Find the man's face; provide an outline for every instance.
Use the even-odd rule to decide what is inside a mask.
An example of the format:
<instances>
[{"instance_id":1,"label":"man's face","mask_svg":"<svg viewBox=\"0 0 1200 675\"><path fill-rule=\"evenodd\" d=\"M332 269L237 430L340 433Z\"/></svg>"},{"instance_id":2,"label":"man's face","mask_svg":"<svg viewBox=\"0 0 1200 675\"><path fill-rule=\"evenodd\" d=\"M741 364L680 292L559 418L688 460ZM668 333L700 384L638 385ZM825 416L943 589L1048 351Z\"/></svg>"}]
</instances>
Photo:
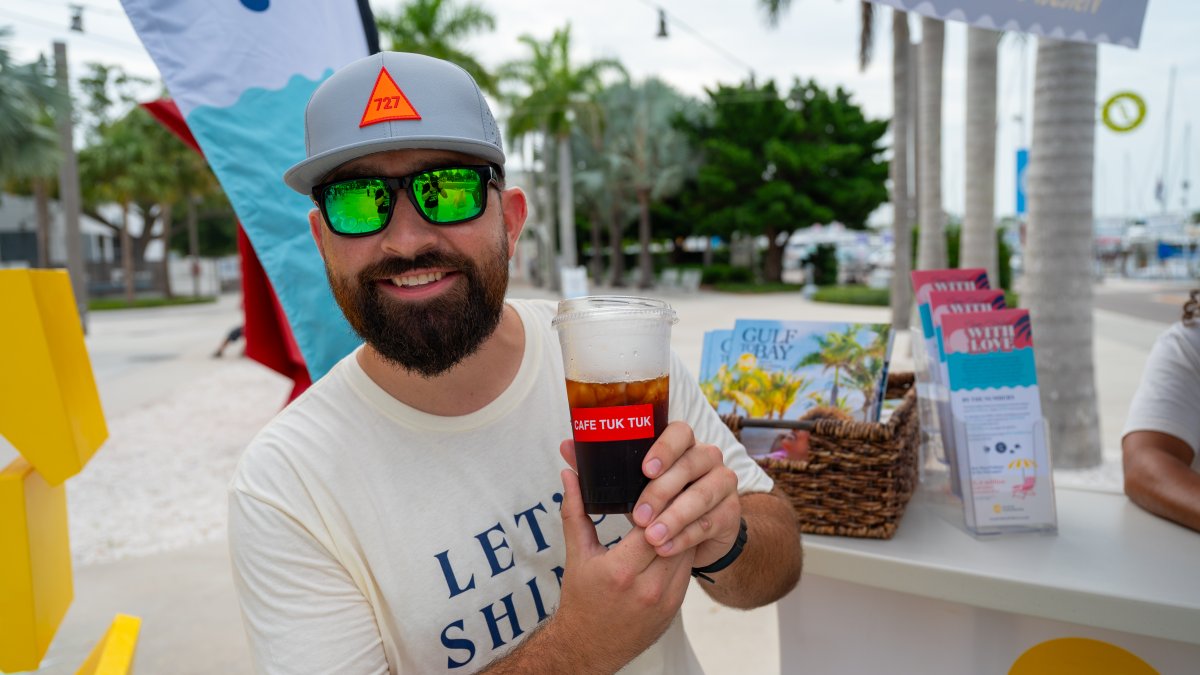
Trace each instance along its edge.
<instances>
[{"instance_id":1,"label":"man's face","mask_svg":"<svg viewBox=\"0 0 1200 675\"><path fill-rule=\"evenodd\" d=\"M508 278L508 264L525 217L524 195L516 188L502 193L490 185L486 211L477 219L451 226L434 225L421 218L406 195L396 194L393 215L386 229L376 234L352 239L329 232L318 209L310 212L310 225L325 262L326 271L335 298L353 329L383 357L407 370L430 378L442 374L476 351L493 332L500 321ZM436 167L481 164L479 159L451 152L407 150L368 155L339 167L327 180L361 176L400 176Z\"/></svg>"}]
</instances>

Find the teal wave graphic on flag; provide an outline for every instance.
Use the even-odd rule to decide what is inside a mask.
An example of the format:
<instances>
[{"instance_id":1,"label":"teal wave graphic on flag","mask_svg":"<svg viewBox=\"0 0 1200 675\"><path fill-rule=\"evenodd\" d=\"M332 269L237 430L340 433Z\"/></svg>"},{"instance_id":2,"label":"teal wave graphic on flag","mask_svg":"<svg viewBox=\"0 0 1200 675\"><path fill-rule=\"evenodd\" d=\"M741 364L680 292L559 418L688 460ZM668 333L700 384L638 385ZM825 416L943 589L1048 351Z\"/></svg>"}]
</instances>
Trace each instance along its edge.
<instances>
[{"instance_id":1,"label":"teal wave graphic on flag","mask_svg":"<svg viewBox=\"0 0 1200 675\"><path fill-rule=\"evenodd\" d=\"M207 158L239 216L288 319L313 382L362 342L348 325L331 294L320 255L310 233L307 217L312 201L288 188L281 178L285 170L304 157L304 109L314 89L333 72L329 70L317 81L296 74L281 90L247 89L231 107L197 106L186 119L189 126L203 144Z\"/></svg>"}]
</instances>

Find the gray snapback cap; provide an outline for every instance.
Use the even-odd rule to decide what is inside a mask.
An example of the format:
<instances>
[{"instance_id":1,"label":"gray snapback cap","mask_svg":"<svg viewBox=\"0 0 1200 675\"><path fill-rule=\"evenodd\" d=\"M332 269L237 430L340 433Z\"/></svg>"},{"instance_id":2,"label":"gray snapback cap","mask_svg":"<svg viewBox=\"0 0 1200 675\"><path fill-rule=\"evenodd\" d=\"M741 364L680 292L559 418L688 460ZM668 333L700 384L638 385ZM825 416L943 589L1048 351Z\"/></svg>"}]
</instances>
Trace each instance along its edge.
<instances>
[{"instance_id":1,"label":"gray snapback cap","mask_svg":"<svg viewBox=\"0 0 1200 675\"><path fill-rule=\"evenodd\" d=\"M341 164L372 153L402 149L437 149L461 152L503 166L505 157L497 124L477 84L467 72L453 63L417 54L396 52L381 52L353 62L334 73L313 92L305 111L305 138L307 158L285 171L284 180L295 191L308 195L317 182Z\"/></svg>"}]
</instances>

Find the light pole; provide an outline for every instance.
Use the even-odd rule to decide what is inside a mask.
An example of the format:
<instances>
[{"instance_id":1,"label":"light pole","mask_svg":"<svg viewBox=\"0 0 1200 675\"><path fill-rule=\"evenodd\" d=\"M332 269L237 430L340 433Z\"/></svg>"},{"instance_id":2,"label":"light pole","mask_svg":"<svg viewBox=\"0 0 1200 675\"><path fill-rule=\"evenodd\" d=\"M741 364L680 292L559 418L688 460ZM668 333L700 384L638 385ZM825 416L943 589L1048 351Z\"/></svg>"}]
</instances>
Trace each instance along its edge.
<instances>
[{"instance_id":1,"label":"light pole","mask_svg":"<svg viewBox=\"0 0 1200 675\"><path fill-rule=\"evenodd\" d=\"M59 178L60 202L64 217L67 259L67 266L81 322L86 335L88 295L86 272L84 265L80 224L80 191L77 162L73 142L73 108L70 96L66 44L61 41L54 41L56 82L61 91L61 106L57 122L62 159Z\"/></svg>"}]
</instances>

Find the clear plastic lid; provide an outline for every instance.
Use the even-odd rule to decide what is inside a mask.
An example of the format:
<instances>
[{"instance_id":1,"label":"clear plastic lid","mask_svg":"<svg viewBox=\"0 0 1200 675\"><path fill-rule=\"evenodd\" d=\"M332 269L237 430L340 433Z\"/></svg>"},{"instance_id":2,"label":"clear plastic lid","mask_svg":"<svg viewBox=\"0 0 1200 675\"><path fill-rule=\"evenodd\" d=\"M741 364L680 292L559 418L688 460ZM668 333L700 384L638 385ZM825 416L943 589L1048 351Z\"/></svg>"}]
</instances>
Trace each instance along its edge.
<instances>
[{"instance_id":1,"label":"clear plastic lid","mask_svg":"<svg viewBox=\"0 0 1200 675\"><path fill-rule=\"evenodd\" d=\"M603 296L587 296L559 301L557 314L551 324L557 329L561 329L564 324L585 321L619 319L637 319L662 320L672 325L679 321L675 312L666 301L651 298L632 296L607 295Z\"/></svg>"}]
</instances>

